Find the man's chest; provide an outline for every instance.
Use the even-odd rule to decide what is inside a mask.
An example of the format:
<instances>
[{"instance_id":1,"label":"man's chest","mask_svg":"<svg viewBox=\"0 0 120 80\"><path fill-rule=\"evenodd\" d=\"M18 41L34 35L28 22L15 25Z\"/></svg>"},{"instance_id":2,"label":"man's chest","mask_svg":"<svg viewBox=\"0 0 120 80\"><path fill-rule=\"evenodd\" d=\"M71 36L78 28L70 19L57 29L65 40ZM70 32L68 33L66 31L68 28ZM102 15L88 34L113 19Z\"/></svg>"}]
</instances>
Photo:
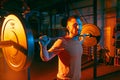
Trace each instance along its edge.
<instances>
[{"instance_id":1,"label":"man's chest","mask_svg":"<svg viewBox=\"0 0 120 80\"><path fill-rule=\"evenodd\" d=\"M69 42L65 42L64 45L65 50L67 50L71 56L76 56L81 55L83 50L82 47L82 45L78 42L80 41L67 41Z\"/></svg>"}]
</instances>

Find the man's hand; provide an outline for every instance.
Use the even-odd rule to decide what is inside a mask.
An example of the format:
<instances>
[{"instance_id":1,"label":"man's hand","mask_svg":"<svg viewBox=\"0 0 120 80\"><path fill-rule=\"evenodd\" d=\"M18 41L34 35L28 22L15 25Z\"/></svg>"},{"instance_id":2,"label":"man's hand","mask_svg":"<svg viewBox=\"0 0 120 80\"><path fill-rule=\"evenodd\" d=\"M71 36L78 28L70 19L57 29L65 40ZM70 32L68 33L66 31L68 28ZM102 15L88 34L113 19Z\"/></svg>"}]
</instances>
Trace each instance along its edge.
<instances>
[{"instance_id":1,"label":"man's hand","mask_svg":"<svg viewBox=\"0 0 120 80\"><path fill-rule=\"evenodd\" d=\"M40 40L39 45L41 42L42 46L46 46L50 43L51 39L45 35L44 36L40 36L39 39Z\"/></svg>"}]
</instances>

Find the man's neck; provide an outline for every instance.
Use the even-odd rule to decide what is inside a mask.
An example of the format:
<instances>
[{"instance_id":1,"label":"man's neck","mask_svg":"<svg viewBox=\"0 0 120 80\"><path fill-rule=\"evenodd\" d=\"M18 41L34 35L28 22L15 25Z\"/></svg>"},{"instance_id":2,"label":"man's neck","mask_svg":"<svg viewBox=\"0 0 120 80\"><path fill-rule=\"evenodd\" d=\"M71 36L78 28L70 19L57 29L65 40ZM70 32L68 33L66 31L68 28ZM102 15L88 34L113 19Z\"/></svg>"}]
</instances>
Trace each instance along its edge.
<instances>
[{"instance_id":1,"label":"man's neck","mask_svg":"<svg viewBox=\"0 0 120 80\"><path fill-rule=\"evenodd\" d=\"M79 36L75 36L71 39L75 40L79 40Z\"/></svg>"},{"instance_id":2,"label":"man's neck","mask_svg":"<svg viewBox=\"0 0 120 80\"><path fill-rule=\"evenodd\" d=\"M79 36L77 34L76 36L68 35L69 38L73 40L79 40Z\"/></svg>"}]
</instances>

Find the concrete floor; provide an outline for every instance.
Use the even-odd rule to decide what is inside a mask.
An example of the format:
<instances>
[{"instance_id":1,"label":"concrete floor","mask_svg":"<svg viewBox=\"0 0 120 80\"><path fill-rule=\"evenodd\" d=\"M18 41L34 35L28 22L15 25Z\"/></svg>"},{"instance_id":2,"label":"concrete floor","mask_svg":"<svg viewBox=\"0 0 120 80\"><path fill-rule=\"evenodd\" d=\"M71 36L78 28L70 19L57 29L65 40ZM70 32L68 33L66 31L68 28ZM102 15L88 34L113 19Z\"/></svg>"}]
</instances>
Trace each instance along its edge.
<instances>
[{"instance_id":1,"label":"concrete floor","mask_svg":"<svg viewBox=\"0 0 120 80\"><path fill-rule=\"evenodd\" d=\"M28 78L28 70L24 70L22 71L16 72L10 69L5 62L3 55L1 55L0 58L0 80L54 80L55 76L56 78L57 70L57 57L56 57L50 61L48 62L43 62L40 60L38 55L34 58L32 63L30 67L30 75ZM97 78L98 76L97 80L120 80L120 66L107 65L103 64L99 64L97 67ZM89 62L86 68L82 66L82 76L81 80L94 80L93 77L93 65L92 61L90 62Z\"/></svg>"}]
</instances>

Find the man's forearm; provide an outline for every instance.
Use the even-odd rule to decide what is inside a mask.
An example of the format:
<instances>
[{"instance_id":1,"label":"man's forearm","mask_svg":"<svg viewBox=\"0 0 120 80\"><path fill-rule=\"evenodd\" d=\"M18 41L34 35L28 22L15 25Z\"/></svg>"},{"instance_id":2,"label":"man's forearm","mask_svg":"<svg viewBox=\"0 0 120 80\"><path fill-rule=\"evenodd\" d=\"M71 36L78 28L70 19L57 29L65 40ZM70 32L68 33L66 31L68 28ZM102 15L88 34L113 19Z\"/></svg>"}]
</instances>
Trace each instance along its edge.
<instances>
[{"instance_id":1,"label":"man's forearm","mask_svg":"<svg viewBox=\"0 0 120 80\"><path fill-rule=\"evenodd\" d=\"M49 59L49 54L47 50L47 46L42 46L40 43L40 56L43 61L49 61L50 57Z\"/></svg>"}]
</instances>

